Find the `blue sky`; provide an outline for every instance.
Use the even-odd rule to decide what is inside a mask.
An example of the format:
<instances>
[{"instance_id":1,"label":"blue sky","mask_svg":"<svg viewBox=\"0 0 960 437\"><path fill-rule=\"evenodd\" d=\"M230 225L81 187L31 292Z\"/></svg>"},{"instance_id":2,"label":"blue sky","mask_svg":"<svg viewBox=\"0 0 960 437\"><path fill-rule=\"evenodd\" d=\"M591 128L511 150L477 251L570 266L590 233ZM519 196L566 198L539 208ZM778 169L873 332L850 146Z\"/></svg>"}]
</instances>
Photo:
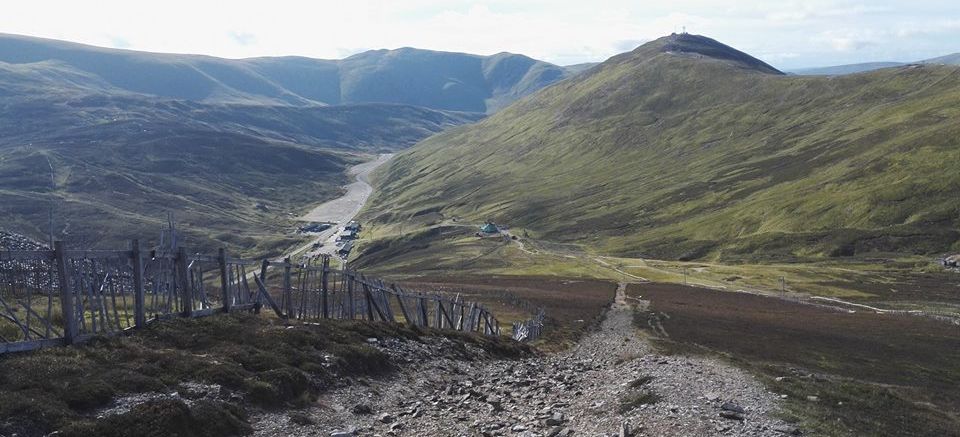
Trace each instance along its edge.
<instances>
[{"instance_id":1,"label":"blue sky","mask_svg":"<svg viewBox=\"0 0 960 437\"><path fill-rule=\"evenodd\" d=\"M960 1L858 1L834 0L730 1L676 0L670 1L466 0L233 1L31 0L4 3L0 19L0 32L56 38L109 47L176 53L197 53L234 58L258 56L297 55L324 58L340 58L366 49L411 47L485 54L510 51L561 64L598 61L684 27L690 32L709 36L746 51L782 69L884 60L911 61L960 51Z\"/></svg>"}]
</instances>

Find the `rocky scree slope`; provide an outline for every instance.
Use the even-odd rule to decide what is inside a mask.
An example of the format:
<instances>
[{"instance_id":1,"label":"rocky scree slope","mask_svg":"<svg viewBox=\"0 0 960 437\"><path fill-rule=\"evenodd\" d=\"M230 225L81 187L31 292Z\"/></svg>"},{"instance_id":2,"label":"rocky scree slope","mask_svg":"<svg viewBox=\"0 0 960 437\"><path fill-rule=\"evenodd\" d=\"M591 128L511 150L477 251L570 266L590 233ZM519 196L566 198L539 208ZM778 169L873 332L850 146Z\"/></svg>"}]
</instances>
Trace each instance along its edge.
<instances>
[{"instance_id":1,"label":"rocky scree slope","mask_svg":"<svg viewBox=\"0 0 960 437\"><path fill-rule=\"evenodd\" d=\"M255 435L327 436L374 435L419 436L476 435L493 436L650 435L709 435L780 436L800 433L797 429L772 417L778 398L741 370L709 359L659 355L637 334L632 322L633 312L621 285L616 299L600 329L584 338L576 347L563 353L510 360L466 360L435 357L427 345L383 339L372 344L403 365L402 370L390 378L345 386L322 395L316 404L295 417L280 413L268 413L254 417Z\"/></svg>"}]
</instances>

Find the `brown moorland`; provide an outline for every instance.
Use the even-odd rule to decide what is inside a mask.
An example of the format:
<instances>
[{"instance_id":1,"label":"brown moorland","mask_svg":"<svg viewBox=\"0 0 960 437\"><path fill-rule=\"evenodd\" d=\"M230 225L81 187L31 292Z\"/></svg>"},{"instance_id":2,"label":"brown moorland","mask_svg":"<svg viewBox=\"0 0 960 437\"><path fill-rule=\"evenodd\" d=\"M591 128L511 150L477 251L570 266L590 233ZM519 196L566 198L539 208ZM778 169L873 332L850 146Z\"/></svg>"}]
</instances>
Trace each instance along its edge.
<instances>
[{"instance_id":1,"label":"brown moorland","mask_svg":"<svg viewBox=\"0 0 960 437\"><path fill-rule=\"evenodd\" d=\"M648 310L637 313L637 325L653 332L655 343L669 351L687 353L719 353L760 375L772 390L787 395L785 414L826 435L846 435L855 429L863 435L960 435L960 338L960 326L916 316L900 316L862 312L851 313L750 294L722 292L670 284L632 284L628 290L630 297L650 302Z\"/></svg>"},{"instance_id":2,"label":"brown moorland","mask_svg":"<svg viewBox=\"0 0 960 437\"><path fill-rule=\"evenodd\" d=\"M534 310L541 307L545 309L544 335L539 343L540 349L557 350L571 345L600 320L614 298L617 283L595 279L518 276L432 276L406 280L402 285L415 289L434 290L450 294L460 294L467 300L474 300L485 304L500 320L504 329L508 329L511 322L530 318Z\"/></svg>"}]
</instances>

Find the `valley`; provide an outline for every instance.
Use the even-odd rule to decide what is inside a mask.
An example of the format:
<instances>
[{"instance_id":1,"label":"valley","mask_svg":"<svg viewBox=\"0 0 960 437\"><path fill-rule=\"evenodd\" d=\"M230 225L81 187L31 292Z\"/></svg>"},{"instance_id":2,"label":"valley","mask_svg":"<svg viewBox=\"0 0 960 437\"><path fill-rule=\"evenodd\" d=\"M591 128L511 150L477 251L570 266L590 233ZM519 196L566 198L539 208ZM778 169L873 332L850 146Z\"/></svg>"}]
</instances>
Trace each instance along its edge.
<instances>
[{"instance_id":1,"label":"valley","mask_svg":"<svg viewBox=\"0 0 960 437\"><path fill-rule=\"evenodd\" d=\"M291 56L232 59L111 49L0 33L0 243L0 314L9 337L31 342L34 298L62 319L72 318L70 300L106 302L113 281L139 282L139 299L169 299L170 309L135 328L72 345L0 356L0 436L93 435L267 436L458 435L538 437L593 435L647 436L960 435L960 272L942 261L960 248L960 67L947 62L842 66L797 76L711 38L682 32L655 39L603 62L563 66L505 52L483 55L404 48L363 51L335 61ZM124 249L134 237L154 249L169 212L174 216L182 249L145 292L141 251ZM340 227L356 219L363 229L345 255L336 244ZM52 237L73 249L71 262L63 250L40 252L37 242ZM117 272L95 273L98 254L117 262ZM77 294L69 290L68 269L77 269ZM198 295L203 299L202 319L189 307ZM513 337L528 326L536 324L537 336ZM68 326L49 315L48 328Z\"/></svg>"},{"instance_id":2,"label":"valley","mask_svg":"<svg viewBox=\"0 0 960 437\"><path fill-rule=\"evenodd\" d=\"M369 175L392 158L393 154L380 154L375 159L353 166L346 173L355 180L344 187L345 193L339 197L312 208L308 213L298 218L300 222L333 224L330 228L323 231L309 236L309 241L304 245L292 250L286 255L295 258L297 256L336 255L336 233L356 216L366 202L373 190L369 183Z\"/></svg>"}]
</instances>

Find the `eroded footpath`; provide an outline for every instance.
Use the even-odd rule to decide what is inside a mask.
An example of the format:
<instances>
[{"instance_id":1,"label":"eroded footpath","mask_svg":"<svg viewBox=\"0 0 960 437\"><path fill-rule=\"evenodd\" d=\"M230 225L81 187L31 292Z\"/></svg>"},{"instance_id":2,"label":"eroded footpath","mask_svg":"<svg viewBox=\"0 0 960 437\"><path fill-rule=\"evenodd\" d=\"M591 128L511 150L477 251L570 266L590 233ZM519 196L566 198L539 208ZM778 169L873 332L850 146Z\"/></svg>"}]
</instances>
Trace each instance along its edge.
<instances>
[{"instance_id":1,"label":"eroded footpath","mask_svg":"<svg viewBox=\"0 0 960 437\"><path fill-rule=\"evenodd\" d=\"M712 359L659 355L640 337L632 325L633 313L624 296L625 285L620 286L617 297L600 329L586 336L576 347L562 353L532 357L514 361L486 359L481 351L467 348L452 355L448 349L461 347L452 343L432 344L379 338L375 344L402 366L397 374L382 380L357 381L325 393L316 404L298 415L283 413L261 414L253 418L257 435L328 436L368 435L427 436L571 436L633 435L662 436L781 436L798 432L772 416L777 398L746 372ZM438 355L458 358L426 359Z\"/></svg>"}]
</instances>

